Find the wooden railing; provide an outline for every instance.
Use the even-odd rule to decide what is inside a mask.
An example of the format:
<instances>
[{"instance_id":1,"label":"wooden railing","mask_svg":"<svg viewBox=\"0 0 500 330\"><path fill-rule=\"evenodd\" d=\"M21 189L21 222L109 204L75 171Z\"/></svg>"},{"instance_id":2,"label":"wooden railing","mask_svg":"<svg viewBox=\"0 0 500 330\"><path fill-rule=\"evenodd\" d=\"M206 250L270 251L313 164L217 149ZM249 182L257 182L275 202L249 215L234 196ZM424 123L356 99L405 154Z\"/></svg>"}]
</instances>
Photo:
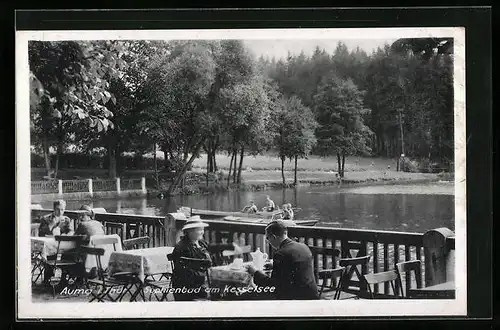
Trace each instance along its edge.
<instances>
[{"instance_id":1,"label":"wooden railing","mask_svg":"<svg viewBox=\"0 0 500 330\"><path fill-rule=\"evenodd\" d=\"M414 260L420 260L422 264L421 274L423 283L425 283L425 257L423 247L423 234L386 231L350 229L323 227L295 226L288 228L289 236L308 245L314 256L314 266L316 271L323 269L334 268L338 265L335 256L336 250L340 251L341 257L350 257L371 255L369 264L361 269L363 273L387 271L395 268L398 262ZM98 213L95 218L104 224L107 232L111 232L117 228L124 228L118 233L124 239L142 236L151 236L150 247L163 246L173 246L177 241L180 234L180 229L185 221L180 218L176 219L174 214L170 214L166 217L137 215L129 215L110 213ZM205 230L205 239L210 243L219 243L236 242L243 245L251 245L253 250L259 247L272 257L272 249L264 241L265 224L245 223L234 223L218 220L203 220L211 225ZM358 280L351 280L348 284L347 291L355 292L366 289ZM388 283L383 285L375 285L371 288L375 293L392 294ZM32 217L36 218L40 215L50 213L50 210L38 210L32 209ZM454 238L448 238L447 245L454 248ZM70 217L76 217L76 212L66 211L66 215ZM407 284L403 276L403 286Z\"/></svg>"}]
</instances>

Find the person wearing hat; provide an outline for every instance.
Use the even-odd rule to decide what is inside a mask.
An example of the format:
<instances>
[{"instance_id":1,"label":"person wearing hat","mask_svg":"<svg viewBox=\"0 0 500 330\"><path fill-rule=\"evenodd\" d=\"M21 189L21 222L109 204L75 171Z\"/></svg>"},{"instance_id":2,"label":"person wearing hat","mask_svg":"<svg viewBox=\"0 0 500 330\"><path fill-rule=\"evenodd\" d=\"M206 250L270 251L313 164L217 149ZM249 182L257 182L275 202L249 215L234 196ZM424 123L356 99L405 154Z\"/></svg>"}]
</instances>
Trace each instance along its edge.
<instances>
[{"instance_id":1,"label":"person wearing hat","mask_svg":"<svg viewBox=\"0 0 500 330\"><path fill-rule=\"evenodd\" d=\"M294 241L288 237L286 222L282 220L276 220L271 222L266 226L265 231L266 239L276 251L274 252L273 259L272 272L270 277L258 270L251 264L245 265L249 274L253 275L254 283L259 286L275 287L274 294L271 298L282 300L308 300L319 299L317 284L314 275L313 256L308 246L302 243Z\"/></svg>"},{"instance_id":2,"label":"person wearing hat","mask_svg":"<svg viewBox=\"0 0 500 330\"><path fill-rule=\"evenodd\" d=\"M234 244L210 244L203 239L204 232L204 228L210 226L206 223L202 222L200 216L191 216L182 228L183 235L180 240L176 245L172 253L174 265L172 280L172 286L174 290L174 299L177 301L187 301L199 299L206 299L208 296L206 290L206 273L207 267L200 265L200 263L187 263L180 259L185 258L196 259L200 261L207 260L206 264L213 265L211 254L225 250L233 250L238 251L239 247ZM187 289L191 289L189 293L180 293L175 291L176 288L181 289L184 287Z\"/></svg>"},{"instance_id":3,"label":"person wearing hat","mask_svg":"<svg viewBox=\"0 0 500 330\"><path fill-rule=\"evenodd\" d=\"M82 205L80 209L81 213L79 213L79 224L76 231L75 230L75 235L81 235L85 236L84 240L88 241L92 235L105 235L105 231L103 226L101 222L95 220L95 214L91 207L87 205Z\"/></svg>"}]
</instances>

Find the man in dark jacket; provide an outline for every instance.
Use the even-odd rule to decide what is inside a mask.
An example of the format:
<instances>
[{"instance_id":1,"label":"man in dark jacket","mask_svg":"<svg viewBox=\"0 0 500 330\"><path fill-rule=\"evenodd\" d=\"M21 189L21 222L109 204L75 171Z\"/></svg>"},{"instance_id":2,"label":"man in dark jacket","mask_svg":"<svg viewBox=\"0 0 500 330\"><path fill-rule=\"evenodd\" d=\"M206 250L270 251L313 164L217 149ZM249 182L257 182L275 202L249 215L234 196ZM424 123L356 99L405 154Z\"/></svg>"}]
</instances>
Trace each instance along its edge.
<instances>
[{"instance_id":1,"label":"man in dark jacket","mask_svg":"<svg viewBox=\"0 0 500 330\"><path fill-rule=\"evenodd\" d=\"M288 238L286 224L281 220L271 221L266 228L266 239L276 250L273 257L273 268L270 278L252 265L247 266L248 272L253 275L255 284L259 286L275 286L274 297L272 298L282 300L308 300L319 299L317 285L315 280L313 264L313 257L311 251L305 244L294 241Z\"/></svg>"}]
</instances>

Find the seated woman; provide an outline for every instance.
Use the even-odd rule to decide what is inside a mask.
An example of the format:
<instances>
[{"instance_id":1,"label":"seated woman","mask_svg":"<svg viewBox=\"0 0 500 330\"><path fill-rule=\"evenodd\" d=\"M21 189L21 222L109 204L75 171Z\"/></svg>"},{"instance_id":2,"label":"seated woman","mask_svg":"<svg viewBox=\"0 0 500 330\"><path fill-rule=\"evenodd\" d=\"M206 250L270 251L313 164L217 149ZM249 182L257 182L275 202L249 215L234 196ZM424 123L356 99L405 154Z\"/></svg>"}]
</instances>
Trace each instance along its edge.
<instances>
[{"instance_id":1,"label":"seated woman","mask_svg":"<svg viewBox=\"0 0 500 330\"><path fill-rule=\"evenodd\" d=\"M208 264L213 264L211 254L219 251L231 249L239 250L236 245L230 244L224 244L210 245L203 239L204 229L208 224L202 222L199 216L192 216L185 224L182 229L184 235L176 245L172 253L174 263L174 267L172 281L172 287L174 288L174 297L176 301L188 301L198 299L206 299L208 296L206 290L206 267L195 265L181 261L182 257L195 259L206 260ZM191 289L189 293L181 293L175 292L176 288L183 289L181 288Z\"/></svg>"},{"instance_id":2,"label":"seated woman","mask_svg":"<svg viewBox=\"0 0 500 330\"><path fill-rule=\"evenodd\" d=\"M87 205L83 205L80 210L85 212L79 213L79 224L75 233L75 235L81 235L85 236L84 240L88 241L92 235L104 235L105 233L102 223L94 219L95 215L91 207Z\"/></svg>"},{"instance_id":3,"label":"seated woman","mask_svg":"<svg viewBox=\"0 0 500 330\"><path fill-rule=\"evenodd\" d=\"M242 211L242 212L251 213L257 213L258 211L258 209L254 202L255 201L250 201L250 204L244 207Z\"/></svg>"},{"instance_id":4,"label":"seated woman","mask_svg":"<svg viewBox=\"0 0 500 330\"><path fill-rule=\"evenodd\" d=\"M66 202L63 200L58 200L53 202L53 213L47 215L41 218L39 230L39 236L56 235L74 235L74 230L73 221L68 217L64 215L64 213L66 206Z\"/></svg>"}]
</instances>

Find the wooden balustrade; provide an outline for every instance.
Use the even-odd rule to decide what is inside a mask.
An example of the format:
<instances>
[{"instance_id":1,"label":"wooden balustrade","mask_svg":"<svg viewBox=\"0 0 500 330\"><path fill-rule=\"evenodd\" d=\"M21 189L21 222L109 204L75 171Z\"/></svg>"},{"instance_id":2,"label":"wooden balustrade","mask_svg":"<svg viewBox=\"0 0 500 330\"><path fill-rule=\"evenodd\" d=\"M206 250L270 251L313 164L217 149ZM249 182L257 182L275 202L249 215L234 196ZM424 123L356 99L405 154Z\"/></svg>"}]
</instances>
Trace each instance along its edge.
<instances>
[{"instance_id":1,"label":"wooden balustrade","mask_svg":"<svg viewBox=\"0 0 500 330\"><path fill-rule=\"evenodd\" d=\"M295 226L288 229L289 236L308 245L313 253L315 270L334 268L338 265L338 254L342 257L351 257L367 255L371 255L369 264L361 269L362 273L379 272L395 269L398 262L413 260L420 260L422 264L421 275L423 284L425 276L425 257L423 243L424 234L387 231L351 229L325 227ZM121 239L144 236L152 237L150 247L163 246L173 246L179 237L181 228L186 219L180 217L174 222L172 214L167 217L108 213L97 213L95 219L105 224L124 224L125 233ZM258 247L272 257L272 249L267 245L264 237L265 229L265 224L248 223L235 223L219 220L202 220L210 225L205 231L205 239L210 243L225 243L236 242L241 245L250 245L254 251ZM363 284L356 280L351 280L346 287L348 291L356 292L363 288ZM384 285L374 285L373 289L375 293L391 294L388 282ZM50 210L44 210L32 209L32 216L50 213ZM454 248L454 237L448 237L446 246ZM70 217L76 217L76 212L66 211L66 215Z\"/></svg>"}]
</instances>

